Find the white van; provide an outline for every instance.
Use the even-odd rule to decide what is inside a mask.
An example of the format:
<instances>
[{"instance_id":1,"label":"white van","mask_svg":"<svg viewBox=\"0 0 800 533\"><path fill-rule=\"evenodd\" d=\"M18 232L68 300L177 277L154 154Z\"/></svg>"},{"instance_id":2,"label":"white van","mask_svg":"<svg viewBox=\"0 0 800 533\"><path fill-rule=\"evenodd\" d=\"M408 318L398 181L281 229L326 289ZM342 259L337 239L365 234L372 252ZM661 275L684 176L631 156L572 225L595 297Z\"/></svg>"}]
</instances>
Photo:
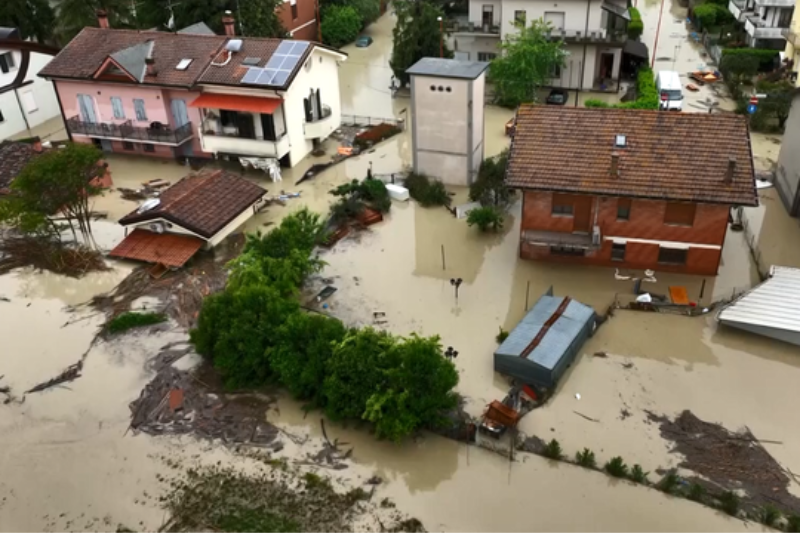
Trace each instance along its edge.
<instances>
[{"instance_id":1,"label":"white van","mask_svg":"<svg viewBox=\"0 0 800 533\"><path fill-rule=\"evenodd\" d=\"M682 86L677 72L673 71L659 71L656 78L656 87L659 94L661 110L682 111L683 95Z\"/></svg>"}]
</instances>

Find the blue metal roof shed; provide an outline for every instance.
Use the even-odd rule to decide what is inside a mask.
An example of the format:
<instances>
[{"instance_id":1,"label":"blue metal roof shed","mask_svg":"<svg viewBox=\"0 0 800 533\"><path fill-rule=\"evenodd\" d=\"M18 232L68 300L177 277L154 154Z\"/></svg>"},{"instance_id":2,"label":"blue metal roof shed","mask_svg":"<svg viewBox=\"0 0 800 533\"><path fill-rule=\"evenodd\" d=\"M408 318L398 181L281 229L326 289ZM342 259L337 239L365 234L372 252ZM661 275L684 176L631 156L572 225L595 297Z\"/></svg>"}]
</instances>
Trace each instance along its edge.
<instances>
[{"instance_id":1,"label":"blue metal roof shed","mask_svg":"<svg viewBox=\"0 0 800 533\"><path fill-rule=\"evenodd\" d=\"M575 358L582 345L593 333L595 326L595 311L590 307L567 297L553 297L552 287L537 302L494 353L494 367L496 371L516 379L525 384L533 384L552 389Z\"/></svg>"}]
</instances>

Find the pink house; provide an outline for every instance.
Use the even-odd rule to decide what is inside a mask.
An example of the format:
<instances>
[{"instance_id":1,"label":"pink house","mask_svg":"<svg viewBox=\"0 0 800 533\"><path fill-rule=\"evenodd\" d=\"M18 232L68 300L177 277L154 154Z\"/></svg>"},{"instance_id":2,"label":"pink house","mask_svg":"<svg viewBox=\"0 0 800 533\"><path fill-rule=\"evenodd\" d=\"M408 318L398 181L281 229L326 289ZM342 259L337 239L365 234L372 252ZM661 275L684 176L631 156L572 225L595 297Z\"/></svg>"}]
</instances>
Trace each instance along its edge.
<instances>
[{"instance_id":1,"label":"pink house","mask_svg":"<svg viewBox=\"0 0 800 533\"><path fill-rule=\"evenodd\" d=\"M100 28L85 27L39 74L53 82L71 141L93 143L105 151L171 158L187 156L210 157L202 148L197 132L200 117L199 110L189 105L200 95L194 88L195 82L226 43L226 36L211 35L201 30L199 34L127 30L109 30L106 18L100 13Z\"/></svg>"}]
</instances>

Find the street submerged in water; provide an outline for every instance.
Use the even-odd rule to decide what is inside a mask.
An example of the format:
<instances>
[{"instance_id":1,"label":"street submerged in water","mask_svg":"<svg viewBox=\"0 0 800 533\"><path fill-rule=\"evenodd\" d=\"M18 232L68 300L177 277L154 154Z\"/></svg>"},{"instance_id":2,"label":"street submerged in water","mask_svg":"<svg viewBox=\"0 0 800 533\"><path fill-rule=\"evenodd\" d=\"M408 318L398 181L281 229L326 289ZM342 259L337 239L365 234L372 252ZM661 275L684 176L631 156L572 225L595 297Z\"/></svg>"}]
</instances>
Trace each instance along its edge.
<instances>
[{"instance_id":1,"label":"street submerged in water","mask_svg":"<svg viewBox=\"0 0 800 533\"><path fill-rule=\"evenodd\" d=\"M136 412L152 414L160 405L135 403L149 383L163 397L158 378L184 379L200 360L188 347L186 330L177 322L96 342L103 315L81 304L112 289L130 274L133 265L111 261L112 270L74 279L22 269L0 277L0 319L3 347L0 413L0 530L110 530L122 525L137 530L155 530L167 520L159 496L171 490L165 473L177 464L184 468L221 465L250 473L268 472L287 464L301 476L309 472L332 478L334 488L342 494L360 487L373 494L351 526L372 531L415 516L428 530L497 531L546 530L742 530L754 527L696 504L601 474L522 453L512 462L496 454L426 433L401 445L377 441L364 429L325 422L279 391L232 407L231 417L247 418L253 433L209 433L204 440L179 430L181 425L136 421ZM746 426L787 472L800 472L800 429L793 421L793 408L800 400L800 361L791 346L718 327L712 315L691 317L620 310L587 343L550 401L521 420L521 431L545 440L557 438L568 456L588 446L601 464L615 455L650 472L676 467L682 475L709 475L680 466L692 458L664 436L653 416L673 419L687 409L699 419L735 430ZM557 295L568 295L604 312L618 296L632 293L631 282L617 281L608 269L545 265L517 259L520 205L511 208L502 233L484 236L443 210L395 203L385 221L321 254L328 267L308 284L309 295L330 283L339 289L327 301L327 312L353 325L372 325L399 334L441 335L443 344L458 349L459 388L469 415L479 416L490 401L505 397L509 383L492 370L497 328L511 329L525 313L526 297L533 301L552 285ZM303 205L324 213L332 186L365 176L370 164L377 175L401 171L409 159L410 139L406 132L297 186L292 185L314 161L313 157L285 173L283 184L269 183L263 175L246 173L275 194L280 189L302 192L301 197L264 211L246 223L245 231L264 230ZM387 15L368 29L375 42L369 49L348 49L351 58L342 65L342 102L345 113L407 118L408 99L392 99L389 90L392 19ZM659 275L653 291L664 293L669 285L683 285L702 306L757 283L758 274L743 234L728 233L719 277L707 278L703 298L699 297L702 278ZM774 243L800 234L769 190L761 193L762 206L746 212L767 259L789 264L797 259ZM188 169L177 165L115 156L109 159L116 187L135 187L146 178L180 179ZM512 111L486 107L487 156L498 153L508 142L502 130ZM134 207L114 193L98 199L94 207L115 221ZM213 387L183 397L187 409L212 409L227 399L216 397ZM79 377L37 393L23 394L81 360ZM775 142L754 134L755 161L766 168L775 157ZM94 229L100 245L108 250L123 234L114 223L99 221ZM683 39L677 60L691 64L696 46L683 37L673 37L676 28L662 27L662 39ZM147 298L130 302L134 308L161 309L165 299ZM659 5L640 6L652 33ZM449 279L465 280L456 301ZM800 493L792 481L782 489L792 496ZM392 501L400 512L376 504L386 498ZM455 204L464 201L467 192L456 190ZM255 440L256 447L236 444Z\"/></svg>"}]
</instances>

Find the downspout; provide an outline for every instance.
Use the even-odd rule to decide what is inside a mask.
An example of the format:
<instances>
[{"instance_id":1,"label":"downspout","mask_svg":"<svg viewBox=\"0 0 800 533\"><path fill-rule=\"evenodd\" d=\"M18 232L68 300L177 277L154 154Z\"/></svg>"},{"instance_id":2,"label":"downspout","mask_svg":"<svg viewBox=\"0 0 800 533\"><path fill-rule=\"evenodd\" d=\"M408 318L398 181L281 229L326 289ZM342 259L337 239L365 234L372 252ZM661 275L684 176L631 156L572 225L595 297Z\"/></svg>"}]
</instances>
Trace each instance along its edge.
<instances>
[{"instance_id":1,"label":"downspout","mask_svg":"<svg viewBox=\"0 0 800 533\"><path fill-rule=\"evenodd\" d=\"M579 92L583 90L584 84L585 69L587 52L588 42L587 44L590 13L591 4L591 0L587 0L587 10L586 15L585 30L583 36L584 43L583 50L583 59L581 67L581 74L579 84L580 89L576 89L576 94L575 107L578 107Z\"/></svg>"}]
</instances>

